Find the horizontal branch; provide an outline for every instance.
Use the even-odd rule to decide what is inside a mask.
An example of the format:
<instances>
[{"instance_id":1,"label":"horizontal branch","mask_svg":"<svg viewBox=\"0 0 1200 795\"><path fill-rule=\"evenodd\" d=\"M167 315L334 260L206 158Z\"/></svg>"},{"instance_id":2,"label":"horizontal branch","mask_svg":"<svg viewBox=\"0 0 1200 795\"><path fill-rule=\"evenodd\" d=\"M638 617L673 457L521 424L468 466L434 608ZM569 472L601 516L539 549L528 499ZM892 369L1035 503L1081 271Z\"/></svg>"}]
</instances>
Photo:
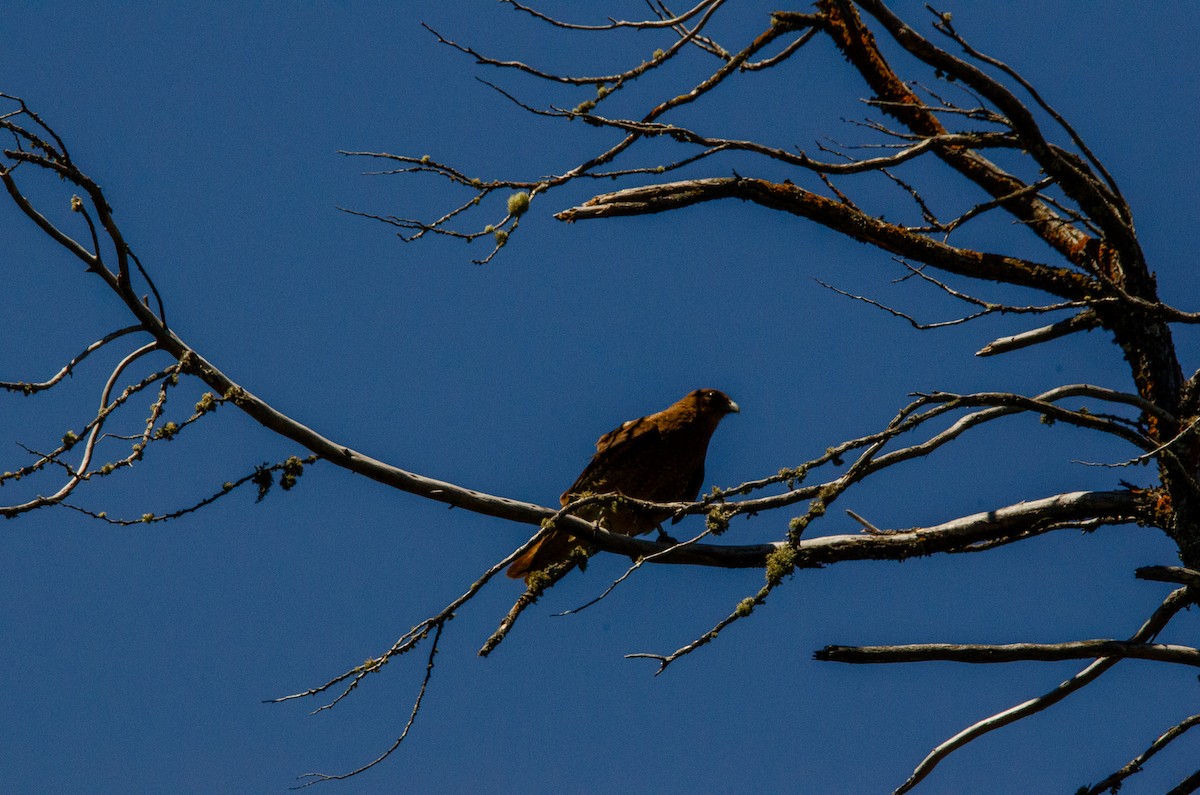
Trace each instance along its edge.
<instances>
[{"instance_id":1,"label":"horizontal branch","mask_svg":"<svg viewBox=\"0 0 1200 795\"><path fill-rule=\"evenodd\" d=\"M1052 644L1022 643L996 645L980 644L945 644L941 643L886 646L828 646L814 653L816 660L856 664L875 664L944 661L984 664L1024 661L1057 661L1087 658L1136 658L1190 665L1200 667L1200 650L1182 645L1139 643L1109 639L1093 639Z\"/></svg>"},{"instance_id":2,"label":"horizontal branch","mask_svg":"<svg viewBox=\"0 0 1200 795\"><path fill-rule=\"evenodd\" d=\"M843 175L879 171L902 164L926 154L938 147L955 146L977 148L1016 148L1018 144L1011 134L998 132L947 133L923 138L890 154L873 158L837 163L815 160L803 152L794 152L762 144L756 141L720 138L704 135L677 124L608 118L591 113L583 114L576 111L559 110L547 114L569 118L580 118L591 126L612 128L641 135L648 138L666 136L679 142L728 151L745 151L809 170L820 174ZM536 112L532 107L524 106L528 110Z\"/></svg>"},{"instance_id":3,"label":"horizontal branch","mask_svg":"<svg viewBox=\"0 0 1200 795\"><path fill-rule=\"evenodd\" d=\"M976 545L1040 527L1082 522L1100 518L1111 524L1134 522L1137 516L1146 512L1143 497L1128 491L1074 492L1016 504L955 519L938 525L882 534L855 534L833 535L801 540L795 546L797 568L813 568L848 560L900 560L940 553L964 552ZM634 557L644 557L661 552L654 562L741 568L762 568L769 555L785 545L782 541L768 544L733 546L696 544L673 549L668 545L601 531L589 526L586 536L604 550Z\"/></svg>"},{"instance_id":4,"label":"horizontal branch","mask_svg":"<svg viewBox=\"0 0 1200 795\"><path fill-rule=\"evenodd\" d=\"M1150 566L1139 568L1135 571L1135 575L1140 579L1181 584L1190 586L1200 592L1200 572L1188 568L1172 566Z\"/></svg>"}]
</instances>

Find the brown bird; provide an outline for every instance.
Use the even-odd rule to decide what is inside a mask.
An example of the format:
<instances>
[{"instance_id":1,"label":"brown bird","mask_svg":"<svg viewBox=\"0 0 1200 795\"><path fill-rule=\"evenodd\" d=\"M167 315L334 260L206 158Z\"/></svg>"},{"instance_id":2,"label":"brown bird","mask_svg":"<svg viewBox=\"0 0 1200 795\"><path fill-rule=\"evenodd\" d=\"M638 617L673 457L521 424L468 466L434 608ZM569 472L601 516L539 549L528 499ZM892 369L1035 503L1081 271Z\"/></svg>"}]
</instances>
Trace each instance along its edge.
<instances>
[{"instance_id":1,"label":"brown bird","mask_svg":"<svg viewBox=\"0 0 1200 795\"><path fill-rule=\"evenodd\" d=\"M600 438L596 445L597 452L575 482L559 499L563 506L584 495L614 493L652 502L695 501L703 484L705 460L709 441L721 419L727 414L739 412L739 406L722 392L714 389L697 389L662 411L623 424ZM634 536L645 534L657 528L672 514L668 511L648 511L629 506L599 504L580 508L577 515L611 532ZM509 578L526 577L551 565L569 559L578 542L566 532L553 532L511 564L507 571Z\"/></svg>"}]
</instances>

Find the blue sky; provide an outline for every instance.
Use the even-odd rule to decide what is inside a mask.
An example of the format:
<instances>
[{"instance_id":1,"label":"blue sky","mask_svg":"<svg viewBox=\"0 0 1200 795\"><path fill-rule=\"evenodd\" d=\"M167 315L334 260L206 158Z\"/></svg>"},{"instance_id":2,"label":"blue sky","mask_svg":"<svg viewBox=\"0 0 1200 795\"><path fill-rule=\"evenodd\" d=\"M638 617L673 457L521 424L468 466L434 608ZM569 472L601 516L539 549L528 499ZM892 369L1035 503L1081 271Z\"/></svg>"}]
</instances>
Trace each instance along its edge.
<instances>
[{"instance_id":1,"label":"blue sky","mask_svg":"<svg viewBox=\"0 0 1200 795\"><path fill-rule=\"evenodd\" d=\"M575 478L600 434L703 385L724 389L743 406L714 436L706 485L732 485L814 457L832 444L882 427L913 391L1002 389L1030 394L1075 381L1129 389L1119 351L1095 332L1000 358L974 358L982 344L1032 325L1009 317L929 333L823 290L812 277L898 304L928 320L950 318L959 307L908 281L885 255L789 216L717 202L664 216L562 225L550 216L610 184L576 185L537 201L500 257L481 268L482 245L432 239L406 246L385 228L334 208L434 217L465 197L431 180L361 175L377 165L336 155L338 149L428 154L479 175L530 178L567 168L611 139L598 131L525 116L474 78L498 80L535 104L573 104L588 96L484 69L436 42L417 22L496 55L586 72L615 72L669 42L653 35L601 37L550 31L500 4L19 5L6 11L0 91L21 96L62 134L78 163L104 187L126 237L154 276L176 333L246 387L327 436L406 469L496 494L550 505ZM846 565L797 574L761 610L661 676L624 653L671 651L706 630L761 584L761 572L654 567L577 617L551 617L599 593L624 565L607 557L553 590L489 660L474 655L520 590L497 582L448 624L424 709L406 744L385 764L328 792L884 791L898 785L930 748L975 720L1052 688L1081 664L848 666L811 662L811 651L832 643L1051 641L1129 635L1165 596L1165 586L1133 580L1135 566L1176 563L1175 551L1157 531L1126 527L1048 536L983 555ZM66 510L40 511L3 524L0 587L0 789L7 791L281 792L307 771L342 772L374 758L402 729L425 663L421 652L395 661L335 709L310 717L312 704L263 705L262 700L311 687L383 650L524 540L532 530L429 503L320 464L290 493L238 494L177 522L117 529ZM1197 187L1189 153L1195 138L1200 10L1191 3L944 3L971 42L1019 68L1076 127L1121 183L1166 301L1194 311ZM1107 774L1197 707L1195 673L1129 661L1051 712L988 736L944 763L921 792L1067 791ZM844 497L844 506L893 528L922 524L1054 493L1148 479L1151 473L1072 466L1070 460L1119 461L1133 453L1058 427L1014 419ZM128 322L117 300L3 204L5 336L0 346L0 379L45 379L87 343ZM858 79L823 44L782 67L723 88L681 117L717 132L814 149L822 135L850 143L859 132L840 118L867 116ZM226 407L119 478L78 493L74 503L118 517L172 510L296 449ZM3 398L1 468L25 463L17 442L44 448L84 421L119 351L95 356L51 396ZM1162 792L1194 769L1200 738L1185 737L1128 784L1126 792ZM698 56L614 100L627 114L692 85L711 64ZM730 6L725 46L735 47L766 24L773 2ZM1022 232L1000 222L966 230L962 242L1036 252ZM790 514L733 523L731 544L781 538ZM731 159L688 174L790 176L776 167ZM69 194L49 182L32 190L65 219ZM1196 333L1176 330L1186 371L1197 368ZM936 181L947 208L970 206L972 192ZM1182 616L1164 640L1195 638L1195 616ZM839 509L811 532L854 532ZM199 390L184 391L167 413L186 417ZM925 26L921 2L895 2L896 11ZM502 217L501 199L478 217L478 227Z\"/></svg>"}]
</instances>

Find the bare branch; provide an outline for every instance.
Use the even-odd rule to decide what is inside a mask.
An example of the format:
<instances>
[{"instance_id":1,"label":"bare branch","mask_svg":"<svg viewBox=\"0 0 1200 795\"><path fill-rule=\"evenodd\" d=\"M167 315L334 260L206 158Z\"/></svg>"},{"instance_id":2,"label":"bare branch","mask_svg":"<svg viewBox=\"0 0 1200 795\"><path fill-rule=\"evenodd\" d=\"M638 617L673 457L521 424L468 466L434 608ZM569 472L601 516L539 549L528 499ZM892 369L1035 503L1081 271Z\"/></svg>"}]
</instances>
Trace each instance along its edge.
<instances>
[{"instance_id":1,"label":"bare branch","mask_svg":"<svg viewBox=\"0 0 1200 795\"><path fill-rule=\"evenodd\" d=\"M1191 729L1200 724L1200 713L1185 719L1162 734L1143 752L1132 759L1129 763L1100 782L1089 787L1082 788L1077 795L1101 795L1105 792L1117 793L1124 780L1141 771L1146 762L1165 747Z\"/></svg>"},{"instance_id":2,"label":"bare branch","mask_svg":"<svg viewBox=\"0 0 1200 795\"><path fill-rule=\"evenodd\" d=\"M1180 784L1170 790L1166 795L1190 795L1200 789L1200 768L1193 773L1185 778Z\"/></svg>"},{"instance_id":3,"label":"bare branch","mask_svg":"<svg viewBox=\"0 0 1200 795\"><path fill-rule=\"evenodd\" d=\"M661 213L703 202L731 198L746 200L804 217L896 254L958 274L1033 288L1074 300L1086 298L1097 290L1095 283L1082 274L1018 258L963 249L911 234L907 230L790 184L740 177L698 179L632 188L596 196L581 205L557 213L554 217L567 222L590 219Z\"/></svg>"},{"instance_id":4,"label":"bare branch","mask_svg":"<svg viewBox=\"0 0 1200 795\"><path fill-rule=\"evenodd\" d=\"M565 22L549 16L514 0L502 0L520 11L560 28L585 31L603 31L626 27L641 29L671 28L686 22L703 11L720 5L724 0L702 0L689 10L679 15L666 19L631 21L618 20L610 18L609 24L592 26Z\"/></svg>"},{"instance_id":5,"label":"bare branch","mask_svg":"<svg viewBox=\"0 0 1200 795\"><path fill-rule=\"evenodd\" d=\"M123 371L138 359L156 349L157 343L152 342L127 355L116 367L111 374L101 393L101 412L90 424L90 430L80 462L65 484L49 497L39 496L24 503L0 507L0 515L9 518L48 505L58 504L70 494L84 479L84 475L87 471L105 419L110 411L109 400L112 390ZM71 446L64 442L64 448Z\"/></svg>"},{"instance_id":6,"label":"bare branch","mask_svg":"<svg viewBox=\"0 0 1200 795\"><path fill-rule=\"evenodd\" d=\"M755 62L746 62L741 67L743 71L755 71L770 68L786 60L807 43L816 35L819 29L815 26L804 33L774 56Z\"/></svg>"},{"instance_id":7,"label":"bare branch","mask_svg":"<svg viewBox=\"0 0 1200 795\"><path fill-rule=\"evenodd\" d=\"M602 85L612 83L619 88L624 82L635 79L646 72L660 65L672 57L683 47L698 37L700 32L725 0L709 0L702 16L695 27L686 31L665 51L659 51L650 60L624 72L612 75L588 77L552 74L527 65L519 61L502 61L485 56L471 48L447 39L423 21L422 26L436 37L438 41L476 59L476 63L502 68L515 69L545 80L572 85ZM609 91L603 91L597 99L601 101ZM638 24L637 27L655 27L659 25ZM701 10L699 5L694 11Z\"/></svg>"},{"instance_id":8,"label":"bare branch","mask_svg":"<svg viewBox=\"0 0 1200 795\"><path fill-rule=\"evenodd\" d=\"M1137 569L1135 575L1140 579L1154 581L1169 582L1188 585L1200 593L1200 572L1187 568L1172 566L1150 566Z\"/></svg>"},{"instance_id":9,"label":"bare branch","mask_svg":"<svg viewBox=\"0 0 1200 795\"><path fill-rule=\"evenodd\" d=\"M639 557L624 573L614 580L610 584L602 593L580 606L554 614L558 617L576 614L598 603L604 599L646 563L650 562L677 549L693 545L714 533L714 529L709 527L699 534L683 542L662 539L660 540L670 545L665 549L645 557Z\"/></svg>"},{"instance_id":10,"label":"bare branch","mask_svg":"<svg viewBox=\"0 0 1200 795\"><path fill-rule=\"evenodd\" d=\"M419 711L434 669L434 660L444 624L438 623L434 629L424 675L408 719L401 733L390 747L373 760L356 769L345 773L332 775L313 772L300 776L300 780L309 779L300 788L327 781L347 779L366 771L388 758L403 742L414 724Z\"/></svg>"},{"instance_id":11,"label":"bare branch","mask_svg":"<svg viewBox=\"0 0 1200 795\"><path fill-rule=\"evenodd\" d=\"M1071 317L1050 325L1011 336L996 339L979 350L975 355L982 357L1001 354L1043 343L1083 330L1090 330L1099 325L1099 320L1094 310L1088 308Z\"/></svg>"},{"instance_id":12,"label":"bare branch","mask_svg":"<svg viewBox=\"0 0 1200 795\"><path fill-rule=\"evenodd\" d=\"M260 494L258 501L264 496L263 474L283 471L291 474L292 480L281 485L284 490L290 490L304 465L310 465L319 460L316 456L310 456L302 460L293 456L286 460L269 466L258 467L251 473L236 480L224 483L220 489L209 496L184 508L161 514L147 513L136 519L118 519L109 517L105 511L97 512L64 502L63 507L116 526L128 526L169 521L197 511L233 493L246 484L251 483L258 486Z\"/></svg>"},{"instance_id":13,"label":"bare branch","mask_svg":"<svg viewBox=\"0 0 1200 795\"><path fill-rule=\"evenodd\" d=\"M141 326L134 325L117 330L94 342L69 361L60 371L46 381L35 383L0 381L0 388L25 394L31 394L51 388L67 376L72 374L74 368L91 354L108 343L125 335L143 330Z\"/></svg>"},{"instance_id":14,"label":"bare branch","mask_svg":"<svg viewBox=\"0 0 1200 795\"><path fill-rule=\"evenodd\" d=\"M976 59L1000 69L1019 84L1034 100L1040 107L1050 115L1069 136L1074 144L1103 177L1108 187L1117 199L1126 219L1131 220L1131 212L1120 191L1118 184L1072 126L1050 105L1022 75L1006 63L985 54L970 46L962 36L954 28L951 15L935 11L931 6L925 5L937 18L934 27L957 42L964 51Z\"/></svg>"},{"instance_id":15,"label":"bare branch","mask_svg":"<svg viewBox=\"0 0 1200 795\"><path fill-rule=\"evenodd\" d=\"M1200 416L1189 424L1172 438L1141 455L1116 463L1107 463L1076 461L1074 462L1086 465L1113 468L1121 468L1145 463L1167 451L1194 430L1200 423Z\"/></svg>"},{"instance_id":16,"label":"bare branch","mask_svg":"<svg viewBox=\"0 0 1200 795\"><path fill-rule=\"evenodd\" d=\"M942 644L938 643L885 646L827 646L814 654L814 660L858 664L902 663L934 661L950 661L972 663L1005 663L1019 661L1057 661L1094 657L1133 658L1200 666L1200 650L1182 645L1136 643L1107 639L1095 639L1049 644L1023 643L997 645L977 644Z\"/></svg>"},{"instance_id":17,"label":"bare branch","mask_svg":"<svg viewBox=\"0 0 1200 795\"><path fill-rule=\"evenodd\" d=\"M1098 659L1075 675L1045 694L1017 705L973 724L934 748L916 768L910 776L892 795L901 795L911 790L951 753L987 733L1047 709L1095 680L1118 662L1121 658L1105 657ZM1194 601L1187 588L1181 588L1171 593L1134 635L1129 638L1128 643L1150 643L1179 611L1189 606Z\"/></svg>"},{"instance_id":18,"label":"bare branch","mask_svg":"<svg viewBox=\"0 0 1200 795\"><path fill-rule=\"evenodd\" d=\"M814 281L826 288L845 297L862 302L880 309L894 316L908 321L911 326L918 330L932 330L962 324L992 314L1040 314L1087 305L1083 302L1064 302L1052 305L1034 306L1020 306L1000 304L982 301L951 290L945 285L916 270L923 278L930 280L956 297L966 300L982 307L979 311L950 320L930 323L922 323L906 313L868 297L842 290L814 277Z\"/></svg>"},{"instance_id":19,"label":"bare branch","mask_svg":"<svg viewBox=\"0 0 1200 795\"><path fill-rule=\"evenodd\" d=\"M975 67L938 48L906 24L879 0L862 0L857 3L879 20L900 46L922 61L962 81L995 105L1010 121L1013 129L1024 141L1029 152L1042 168L1105 230L1106 234L1128 257L1130 263L1141 261L1140 249L1130 226L1117 207L1121 202L1106 186L1091 176L1090 171L1068 158L1045 139L1032 114L1010 91ZM843 6L843 14L849 10Z\"/></svg>"}]
</instances>

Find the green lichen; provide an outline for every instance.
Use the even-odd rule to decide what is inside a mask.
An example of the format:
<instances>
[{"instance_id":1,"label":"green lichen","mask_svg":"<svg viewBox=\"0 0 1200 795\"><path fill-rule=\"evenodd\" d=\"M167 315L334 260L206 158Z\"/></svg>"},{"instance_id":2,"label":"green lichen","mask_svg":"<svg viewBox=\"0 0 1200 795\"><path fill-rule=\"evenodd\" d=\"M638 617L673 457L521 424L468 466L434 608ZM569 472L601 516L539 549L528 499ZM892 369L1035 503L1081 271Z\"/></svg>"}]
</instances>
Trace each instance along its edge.
<instances>
[{"instance_id":1,"label":"green lichen","mask_svg":"<svg viewBox=\"0 0 1200 795\"><path fill-rule=\"evenodd\" d=\"M526 581L527 591L535 595L539 595L547 587L552 584L552 579L546 570L537 570L526 574Z\"/></svg>"},{"instance_id":2,"label":"green lichen","mask_svg":"<svg viewBox=\"0 0 1200 795\"><path fill-rule=\"evenodd\" d=\"M765 565L765 577L768 584L773 587L779 584L783 578L792 574L796 568L797 552L791 545L783 545L768 556Z\"/></svg>"},{"instance_id":3,"label":"green lichen","mask_svg":"<svg viewBox=\"0 0 1200 795\"><path fill-rule=\"evenodd\" d=\"M754 597L747 597L740 602L733 613L740 618L748 616L752 613L756 603Z\"/></svg>"},{"instance_id":4,"label":"green lichen","mask_svg":"<svg viewBox=\"0 0 1200 795\"><path fill-rule=\"evenodd\" d=\"M734 514L734 510L726 506L713 506L707 511L706 518L706 529L714 535L719 535L723 533L728 529L730 520Z\"/></svg>"},{"instance_id":5,"label":"green lichen","mask_svg":"<svg viewBox=\"0 0 1200 795\"><path fill-rule=\"evenodd\" d=\"M503 247L508 242L509 234L506 230L496 229L493 234L497 247Z\"/></svg>"},{"instance_id":6,"label":"green lichen","mask_svg":"<svg viewBox=\"0 0 1200 795\"><path fill-rule=\"evenodd\" d=\"M530 205L530 194L524 191L520 191L509 196L507 202L507 209L509 214L515 217L523 215L528 209Z\"/></svg>"},{"instance_id":7,"label":"green lichen","mask_svg":"<svg viewBox=\"0 0 1200 795\"><path fill-rule=\"evenodd\" d=\"M215 410L218 404L215 395L211 392L205 392L200 399L195 405L194 410L195 414L199 416Z\"/></svg>"},{"instance_id":8,"label":"green lichen","mask_svg":"<svg viewBox=\"0 0 1200 795\"><path fill-rule=\"evenodd\" d=\"M283 473L280 478L280 485L282 489L289 490L295 486L299 478L303 473L304 463L297 456L290 456L284 463L282 469Z\"/></svg>"},{"instance_id":9,"label":"green lichen","mask_svg":"<svg viewBox=\"0 0 1200 795\"><path fill-rule=\"evenodd\" d=\"M62 436L62 445L64 449L69 449L80 440L79 438L73 430L69 430Z\"/></svg>"},{"instance_id":10,"label":"green lichen","mask_svg":"<svg viewBox=\"0 0 1200 795\"><path fill-rule=\"evenodd\" d=\"M160 428L155 431L154 438L157 439L162 439L171 440L179 432L179 426L174 422L168 422Z\"/></svg>"}]
</instances>

